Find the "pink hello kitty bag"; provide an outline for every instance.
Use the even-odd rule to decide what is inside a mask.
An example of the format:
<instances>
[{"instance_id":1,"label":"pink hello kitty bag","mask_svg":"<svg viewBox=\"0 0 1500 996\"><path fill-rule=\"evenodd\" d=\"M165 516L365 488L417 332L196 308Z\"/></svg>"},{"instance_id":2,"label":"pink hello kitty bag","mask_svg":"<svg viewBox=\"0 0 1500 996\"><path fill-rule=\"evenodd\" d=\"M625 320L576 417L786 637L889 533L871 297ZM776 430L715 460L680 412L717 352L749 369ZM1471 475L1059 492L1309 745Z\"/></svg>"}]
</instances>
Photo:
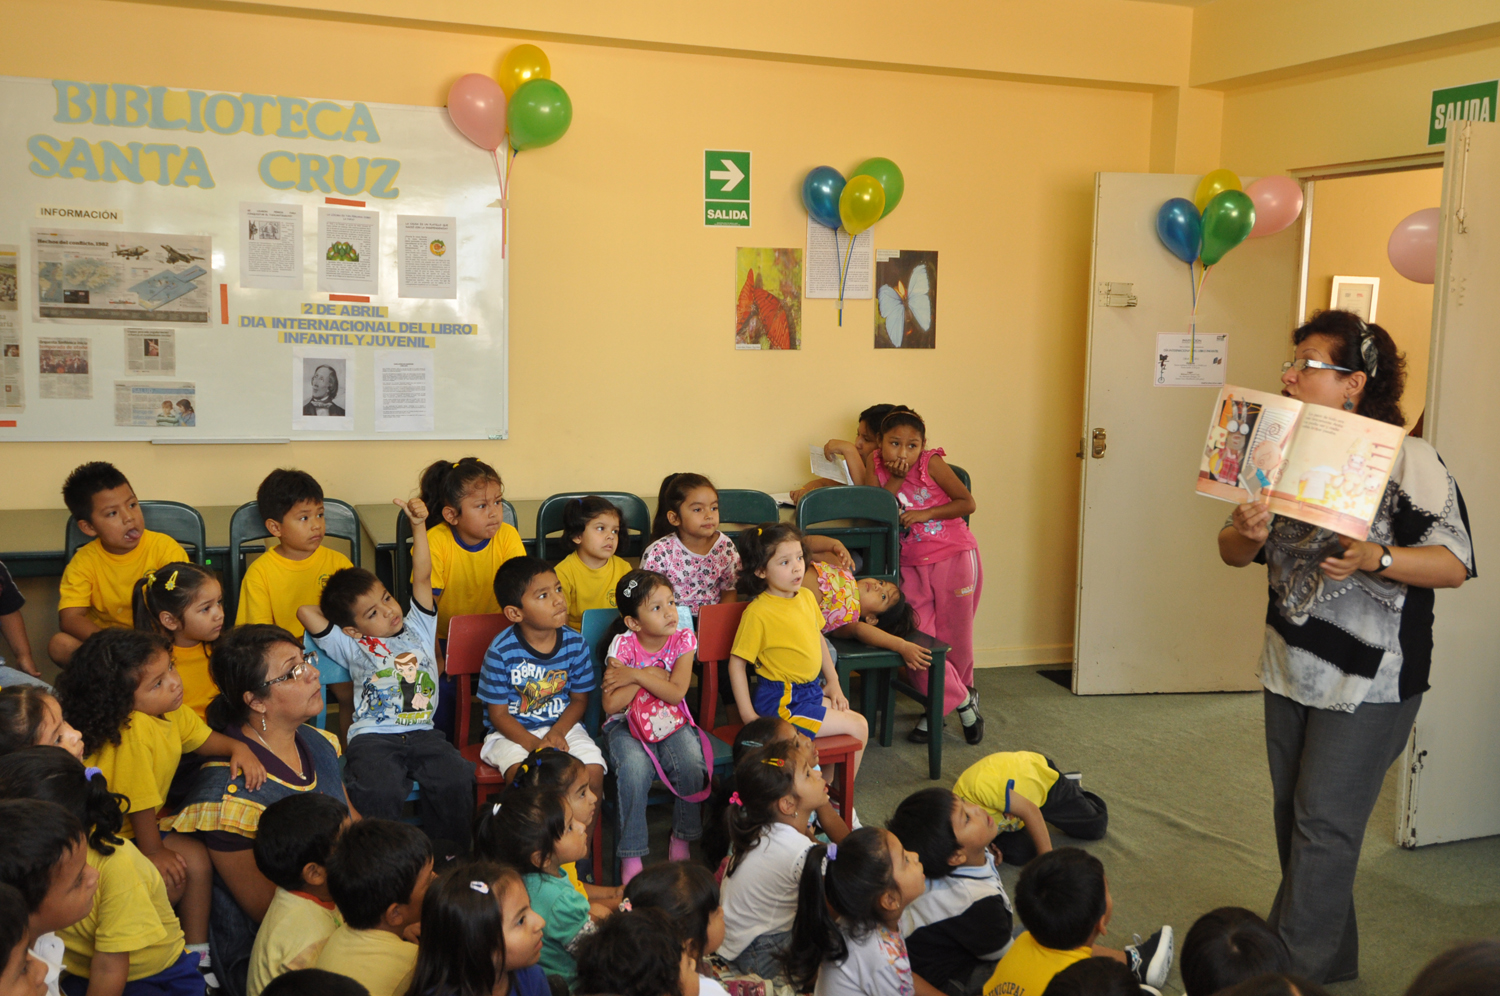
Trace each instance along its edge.
<instances>
[{"instance_id":1,"label":"pink hello kitty bag","mask_svg":"<svg viewBox=\"0 0 1500 996\"><path fill-rule=\"evenodd\" d=\"M685 702L670 704L641 687L637 692L626 711L625 718L632 736L644 744L655 744L667 739L685 725L691 726L697 731L703 752L706 772L711 776L713 769L713 751L707 734L697 726ZM702 802L711 793L711 784L706 784L702 791L684 796L679 792L664 772L654 752L647 748L646 753L656 771L659 780L675 795L687 802ZM629 636L634 644L633 634L626 634L617 638L609 650L609 655L631 666L658 666L654 663L634 663L619 656L621 643ZM695 648L695 641L688 639L672 658ZM664 650L673 650L674 639ZM641 652L637 642L634 649Z\"/></svg>"}]
</instances>

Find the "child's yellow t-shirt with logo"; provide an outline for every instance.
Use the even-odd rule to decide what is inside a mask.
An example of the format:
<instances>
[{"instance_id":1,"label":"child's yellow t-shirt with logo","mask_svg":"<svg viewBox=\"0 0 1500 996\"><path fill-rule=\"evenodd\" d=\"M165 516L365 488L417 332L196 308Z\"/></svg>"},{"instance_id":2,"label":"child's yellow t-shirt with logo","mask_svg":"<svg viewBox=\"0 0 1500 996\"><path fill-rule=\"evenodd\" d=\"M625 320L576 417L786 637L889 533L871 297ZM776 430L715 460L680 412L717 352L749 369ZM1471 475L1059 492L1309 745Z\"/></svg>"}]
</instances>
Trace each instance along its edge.
<instances>
[{"instance_id":1,"label":"child's yellow t-shirt with logo","mask_svg":"<svg viewBox=\"0 0 1500 996\"><path fill-rule=\"evenodd\" d=\"M235 624L272 624L282 627L301 640L305 629L295 614L301 606L318 604L324 586L333 572L354 566L344 554L321 545L311 556L299 561L290 560L274 548L254 560L247 570L242 582Z\"/></svg>"},{"instance_id":2,"label":"child's yellow t-shirt with logo","mask_svg":"<svg viewBox=\"0 0 1500 996\"><path fill-rule=\"evenodd\" d=\"M587 566L574 551L556 566L555 572L562 586L568 605L567 625L581 633L582 614L589 609L616 608L616 589L620 580L633 569L628 562L617 556L611 557L603 567L595 569Z\"/></svg>"}]
</instances>

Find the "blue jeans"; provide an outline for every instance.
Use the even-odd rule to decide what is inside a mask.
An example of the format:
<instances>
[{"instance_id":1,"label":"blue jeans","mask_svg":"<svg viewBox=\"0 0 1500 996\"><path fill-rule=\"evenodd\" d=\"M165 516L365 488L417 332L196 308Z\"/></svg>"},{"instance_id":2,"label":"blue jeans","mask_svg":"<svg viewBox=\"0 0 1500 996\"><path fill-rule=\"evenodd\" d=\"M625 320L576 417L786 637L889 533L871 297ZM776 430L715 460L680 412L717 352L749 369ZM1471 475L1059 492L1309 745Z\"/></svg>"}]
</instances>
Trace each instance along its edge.
<instances>
[{"instance_id":1,"label":"blue jeans","mask_svg":"<svg viewBox=\"0 0 1500 996\"><path fill-rule=\"evenodd\" d=\"M750 942L731 963L743 973L755 975L767 980L785 979L786 971L782 961L790 945L792 931L783 931L759 935Z\"/></svg>"},{"instance_id":2,"label":"blue jeans","mask_svg":"<svg viewBox=\"0 0 1500 996\"><path fill-rule=\"evenodd\" d=\"M645 745L631 734L628 722L622 718L608 725L606 733L617 784L618 836L617 855L622 858L647 856L649 852L646 819L647 797L652 784L659 777L646 751L651 750L679 793L689 796L702 790L708 779L700 738L695 727L685 724L669 737L655 744ZM698 840L702 832L701 803L688 803L677 797L674 801L673 835L683 841Z\"/></svg>"}]
</instances>

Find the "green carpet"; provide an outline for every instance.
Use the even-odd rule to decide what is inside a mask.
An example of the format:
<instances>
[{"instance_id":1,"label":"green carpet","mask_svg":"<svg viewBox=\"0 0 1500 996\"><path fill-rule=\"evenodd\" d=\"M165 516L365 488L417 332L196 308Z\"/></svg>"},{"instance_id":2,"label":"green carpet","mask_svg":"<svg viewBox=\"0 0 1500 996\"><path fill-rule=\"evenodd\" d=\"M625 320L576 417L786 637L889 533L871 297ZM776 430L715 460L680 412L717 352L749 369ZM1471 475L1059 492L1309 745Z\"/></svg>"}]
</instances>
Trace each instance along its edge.
<instances>
[{"instance_id":1,"label":"green carpet","mask_svg":"<svg viewBox=\"0 0 1500 996\"><path fill-rule=\"evenodd\" d=\"M1224 694L1076 697L1026 666L975 672L988 732L981 746L965 745L955 716L948 719L942 784L951 785L968 763L992 751L1028 749L1047 754L1064 770L1082 770L1085 787L1106 799L1111 817L1108 837L1085 845L1107 868L1114 908L1110 935L1101 942L1117 948L1167 922L1176 928L1179 945L1197 916L1220 905L1240 905L1265 914L1274 896L1279 877L1271 815L1260 694ZM1361 979L1331 987L1338 996L1399 996L1422 965L1454 942L1500 933L1500 837L1405 851L1394 846L1396 784L1393 766L1367 831L1355 895L1361 930ZM881 824L906 794L929 785L925 747L905 742L919 710L899 695L894 746L869 748L856 786L856 807L863 823ZM665 854L670 808L657 805L650 812L654 853ZM1175 966L1168 990L1182 991ZM1016 870L1005 869L1007 888L1013 887ZM1070 842L1054 833L1054 844Z\"/></svg>"}]
</instances>

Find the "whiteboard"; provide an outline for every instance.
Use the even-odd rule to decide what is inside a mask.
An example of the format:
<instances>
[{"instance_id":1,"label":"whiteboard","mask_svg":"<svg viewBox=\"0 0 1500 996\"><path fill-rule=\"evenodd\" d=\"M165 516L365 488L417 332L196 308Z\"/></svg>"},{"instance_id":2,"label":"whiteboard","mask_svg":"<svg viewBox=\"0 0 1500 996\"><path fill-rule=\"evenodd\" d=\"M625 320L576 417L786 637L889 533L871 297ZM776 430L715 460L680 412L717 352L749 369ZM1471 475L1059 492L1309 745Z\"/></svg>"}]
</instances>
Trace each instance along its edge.
<instances>
[{"instance_id":1,"label":"whiteboard","mask_svg":"<svg viewBox=\"0 0 1500 996\"><path fill-rule=\"evenodd\" d=\"M9 260L15 265L15 302L0 302L0 340L8 345L0 375L11 378L24 407L0 407L0 441L150 440L164 442L312 439L466 439L507 437L507 278L496 162L457 133L444 109L139 86L129 84L0 77L0 278ZM301 210L301 287L243 286L240 256L246 241L242 202ZM333 271L355 254L318 243L320 210L378 212L378 250L361 257L379 288L343 301L320 287L320 254ZM428 263L451 268L452 297L398 296L398 218L454 218L453 238L431 240ZM338 419L310 418L309 376L321 354L339 358ZM376 384L378 360L415 372L416 393L402 393L395 378ZM158 395L170 409L190 384L191 414L180 404L160 420L140 418L141 404ZM176 354L174 372L140 368L159 365L166 345ZM418 273L412 247L430 244L408 240L408 274ZM377 394L391 402L387 417L377 420ZM99 257L77 262L86 242ZM423 392L421 373L430 365L430 386ZM145 386L122 395L119 384ZM156 364L140 359L154 349Z\"/></svg>"}]
</instances>

